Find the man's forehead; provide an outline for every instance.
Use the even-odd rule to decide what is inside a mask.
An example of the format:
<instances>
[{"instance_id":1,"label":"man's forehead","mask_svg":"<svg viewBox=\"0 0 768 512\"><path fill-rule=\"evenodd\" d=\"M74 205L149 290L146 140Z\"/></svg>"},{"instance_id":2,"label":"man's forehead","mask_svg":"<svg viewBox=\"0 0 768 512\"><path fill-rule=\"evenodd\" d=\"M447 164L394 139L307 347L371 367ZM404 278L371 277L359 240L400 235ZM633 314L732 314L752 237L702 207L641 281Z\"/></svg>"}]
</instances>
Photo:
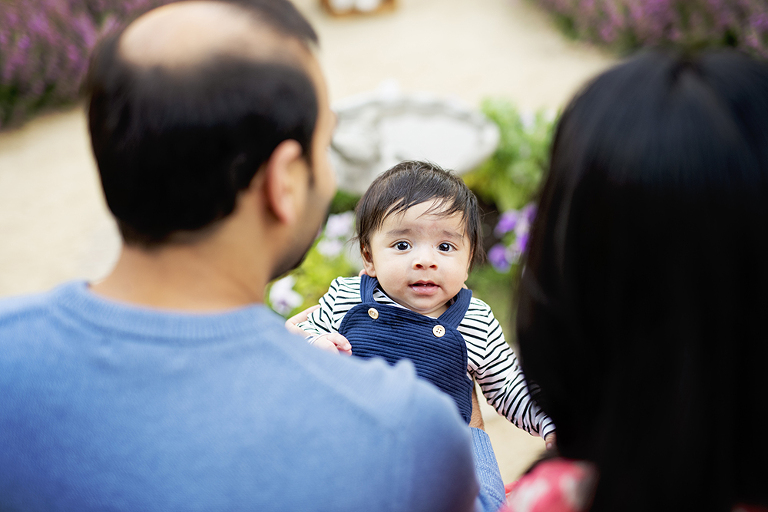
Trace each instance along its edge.
<instances>
[{"instance_id":1,"label":"man's forehead","mask_svg":"<svg viewBox=\"0 0 768 512\"><path fill-rule=\"evenodd\" d=\"M142 67L160 66L169 69L182 69L196 66L218 56L252 57L256 60L274 60L304 64L309 53L300 41L280 33L246 9L225 2L191 1L170 4L151 11L134 21L122 34L119 44L119 53L131 64Z\"/></svg>"}]
</instances>

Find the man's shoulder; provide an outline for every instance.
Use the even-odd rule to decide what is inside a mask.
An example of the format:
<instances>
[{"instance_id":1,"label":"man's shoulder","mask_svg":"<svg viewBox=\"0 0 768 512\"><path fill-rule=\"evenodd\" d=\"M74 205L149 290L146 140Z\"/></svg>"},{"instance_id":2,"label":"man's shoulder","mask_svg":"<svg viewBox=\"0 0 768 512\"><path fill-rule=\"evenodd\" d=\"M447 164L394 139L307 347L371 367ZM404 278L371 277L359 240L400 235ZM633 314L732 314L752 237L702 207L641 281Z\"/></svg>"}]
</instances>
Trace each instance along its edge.
<instances>
[{"instance_id":1,"label":"man's shoulder","mask_svg":"<svg viewBox=\"0 0 768 512\"><path fill-rule=\"evenodd\" d=\"M55 304L57 299L57 290L53 290L47 292L16 296L0 299L0 331L9 329L18 326L23 326L32 323L36 323L44 320L48 313ZM74 283L69 285L73 287Z\"/></svg>"},{"instance_id":2,"label":"man's shoulder","mask_svg":"<svg viewBox=\"0 0 768 512\"><path fill-rule=\"evenodd\" d=\"M385 428L402 429L404 422L423 421L428 422L445 414L456 414L454 404L434 388L418 378L412 363L406 360L392 366L379 359L368 360L331 354L307 345L299 348L299 363L308 377L315 382L315 390L323 389L355 416L363 416Z\"/></svg>"},{"instance_id":3,"label":"man's shoulder","mask_svg":"<svg viewBox=\"0 0 768 512\"><path fill-rule=\"evenodd\" d=\"M72 336L65 319L60 313L60 292L58 288L47 292L5 298L0 300L0 358L0 371L3 375L3 381L7 383L9 379L13 379L16 371L35 365L46 366L41 361L49 362L55 359L49 350L54 340L60 340Z\"/></svg>"}]
</instances>

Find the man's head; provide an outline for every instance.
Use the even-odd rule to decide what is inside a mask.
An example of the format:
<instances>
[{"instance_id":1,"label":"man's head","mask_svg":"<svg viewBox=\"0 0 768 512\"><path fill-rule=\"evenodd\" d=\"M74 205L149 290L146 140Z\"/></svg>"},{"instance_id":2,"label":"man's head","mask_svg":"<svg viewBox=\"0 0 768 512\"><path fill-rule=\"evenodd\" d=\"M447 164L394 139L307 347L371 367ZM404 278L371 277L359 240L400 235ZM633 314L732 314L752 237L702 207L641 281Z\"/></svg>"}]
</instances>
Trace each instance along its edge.
<instances>
[{"instance_id":1,"label":"man's head","mask_svg":"<svg viewBox=\"0 0 768 512\"><path fill-rule=\"evenodd\" d=\"M314 30L287 0L226 1L194 1L171 4L147 13L100 45L93 56L86 83L92 144L108 206L116 218L125 244L150 248L178 240L194 239L234 212L239 194L249 187L257 172L265 167L283 142L295 140L308 169L309 196L317 207L308 221L320 224L335 184L325 154L333 123L328 105L323 77L309 47L318 41ZM300 252L311 243L310 227L297 236L296 244L303 246L290 256L300 261Z\"/></svg>"}]
</instances>

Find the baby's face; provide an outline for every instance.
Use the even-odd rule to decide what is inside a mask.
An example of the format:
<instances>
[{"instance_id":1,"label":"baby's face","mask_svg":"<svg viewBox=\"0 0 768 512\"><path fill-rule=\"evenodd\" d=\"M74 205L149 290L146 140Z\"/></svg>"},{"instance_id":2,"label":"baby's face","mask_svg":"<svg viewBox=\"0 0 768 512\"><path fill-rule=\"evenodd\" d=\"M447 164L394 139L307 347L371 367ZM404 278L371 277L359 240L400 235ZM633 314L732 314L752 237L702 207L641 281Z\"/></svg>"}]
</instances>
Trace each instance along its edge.
<instances>
[{"instance_id":1,"label":"baby's face","mask_svg":"<svg viewBox=\"0 0 768 512\"><path fill-rule=\"evenodd\" d=\"M427 212L435 202L426 202L414 206L402 213L387 216L380 229L371 235L369 252L364 259L367 274L378 279L383 290L395 301L411 310L428 316L437 317L447 309L446 303L460 291L467 279L470 259L470 244L460 212L448 216Z\"/></svg>"}]
</instances>

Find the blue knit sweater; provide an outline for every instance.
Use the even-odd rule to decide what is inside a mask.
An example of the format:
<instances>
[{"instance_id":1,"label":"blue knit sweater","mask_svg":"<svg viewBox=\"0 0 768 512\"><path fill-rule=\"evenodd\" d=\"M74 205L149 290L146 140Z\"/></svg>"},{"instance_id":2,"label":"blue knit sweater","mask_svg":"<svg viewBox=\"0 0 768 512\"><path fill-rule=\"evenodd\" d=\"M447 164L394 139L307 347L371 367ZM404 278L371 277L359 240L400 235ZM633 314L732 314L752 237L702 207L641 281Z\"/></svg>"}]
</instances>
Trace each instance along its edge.
<instances>
[{"instance_id":1,"label":"blue knit sweater","mask_svg":"<svg viewBox=\"0 0 768 512\"><path fill-rule=\"evenodd\" d=\"M85 283L70 283L45 294L0 301L0 510L59 510L192 511L283 510L376 511L497 509L504 491L486 434L466 427L448 398L417 379L409 362L389 368L382 362L368 362L326 354L287 334L279 317L259 304L215 315L163 312L107 301L89 292Z\"/></svg>"}]
</instances>

